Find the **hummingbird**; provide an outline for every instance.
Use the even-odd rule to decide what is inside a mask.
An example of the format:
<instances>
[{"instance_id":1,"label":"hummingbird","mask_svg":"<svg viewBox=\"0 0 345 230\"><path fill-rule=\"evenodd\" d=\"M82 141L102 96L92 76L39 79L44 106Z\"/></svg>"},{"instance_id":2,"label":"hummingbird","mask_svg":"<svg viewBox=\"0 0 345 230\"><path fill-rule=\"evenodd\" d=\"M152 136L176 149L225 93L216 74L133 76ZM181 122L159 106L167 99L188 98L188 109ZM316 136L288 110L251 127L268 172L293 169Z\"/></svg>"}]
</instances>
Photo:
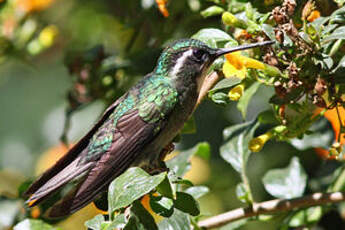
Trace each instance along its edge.
<instances>
[{"instance_id":1,"label":"hummingbird","mask_svg":"<svg viewBox=\"0 0 345 230\"><path fill-rule=\"evenodd\" d=\"M98 121L89 132L49 169L42 174L37 180L32 183L25 193L29 197L26 203L29 207L35 206L71 184L73 188L66 192L61 199L51 206L47 211L46 216L50 218L59 218L75 212L94 200L99 194L106 190L110 183L127 169L134 166L153 169L164 167L163 157L166 148L178 134L184 124L190 117L194 110L201 87L211 65L218 57L231 52L269 45L275 42L269 41L250 44L229 48L211 48L201 41L193 39L183 39L170 44L163 50L153 71L140 80L121 97L108 107Z\"/></svg>"}]
</instances>

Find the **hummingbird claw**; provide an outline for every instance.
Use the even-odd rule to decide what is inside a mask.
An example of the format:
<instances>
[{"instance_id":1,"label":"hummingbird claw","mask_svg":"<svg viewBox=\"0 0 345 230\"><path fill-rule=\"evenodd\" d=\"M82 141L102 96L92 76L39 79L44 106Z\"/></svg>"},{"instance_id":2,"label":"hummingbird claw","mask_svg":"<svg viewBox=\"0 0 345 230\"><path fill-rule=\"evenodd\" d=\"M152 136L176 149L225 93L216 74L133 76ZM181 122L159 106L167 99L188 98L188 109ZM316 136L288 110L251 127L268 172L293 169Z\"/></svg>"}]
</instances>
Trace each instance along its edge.
<instances>
[{"instance_id":1,"label":"hummingbird claw","mask_svg":"<svg viewBox=\"0 0 345 230\"><path fill-rule=\"evenodd\" d=\"M171 142L166 146L164 147L159 156L159 160L162 161L164 161L165 157L169 154L175 150L175 144L174 146L173 142Z\"/></svg>"}]
</instances>

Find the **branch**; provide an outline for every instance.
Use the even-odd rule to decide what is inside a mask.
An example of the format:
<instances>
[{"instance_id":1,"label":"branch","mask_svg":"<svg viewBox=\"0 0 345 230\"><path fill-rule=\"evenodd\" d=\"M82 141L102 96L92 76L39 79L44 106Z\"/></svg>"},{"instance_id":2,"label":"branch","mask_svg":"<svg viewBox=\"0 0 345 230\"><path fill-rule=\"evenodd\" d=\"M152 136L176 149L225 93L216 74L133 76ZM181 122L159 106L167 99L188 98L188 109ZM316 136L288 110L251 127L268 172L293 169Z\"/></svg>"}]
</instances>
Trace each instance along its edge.
<instances>
[{"instance_id":1,"label":"branch","mask_svg":"<svg viewBox=\"0 0 345 230\"><path fill-rule=\"evenodd\" d=\"M199 96L196 104L194 109L195 109L199 106L202 101L206 96L207 95L209 90L221 79L222 75L216 72L213 72L206 76L206 77L200 90Z\"/></svg>"},{"instance_id":2,"label":"branch","mask_svg":"<svg viewBox=\"0 0 345 230\"><path fill-rule=\"evenodd\" d=\"M294 209L305 208L310 206L314 206L323 205L329 203L337 203L345 200L345 192L335 192L331 193L316 193L297 198L291 199L277 199L254 204L252 206L244 208L240 208L218 215L212 217L198 222L198 226L203 228L210 229L222 226L226 224L237 220L260 215L267 214L271 214L280 212L289 211Z\"/></svg>"}]
</instances>

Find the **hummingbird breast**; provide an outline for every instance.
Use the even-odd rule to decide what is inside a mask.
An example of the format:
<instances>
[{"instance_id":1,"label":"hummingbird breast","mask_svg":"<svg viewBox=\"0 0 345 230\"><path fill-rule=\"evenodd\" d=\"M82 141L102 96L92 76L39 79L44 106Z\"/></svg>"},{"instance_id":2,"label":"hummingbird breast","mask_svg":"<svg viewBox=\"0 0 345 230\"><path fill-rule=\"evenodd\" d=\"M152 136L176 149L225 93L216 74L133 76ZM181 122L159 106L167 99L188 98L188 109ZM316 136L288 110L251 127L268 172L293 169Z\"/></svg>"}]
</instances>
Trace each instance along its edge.
<instances>
[{"instance_id":1,"label":"hummingbird breast","mask_svg":"<svg viewBox=\"0 0 345 230\"><path fill-rule=\"evenodd\" d=\"M173 109L171 113L167 118L165 127L159 133L155 139L150 147L149 151L151 155L151 162L157 158L164 147L171 143L174 138L178 135L180 131L183 127L185 122L189 119L194 110L195 105L197 101L198 96L196 83L191 79L186 81L176 82L174 86L178 93L178 101Z\"/></svg>"}]
</instances>

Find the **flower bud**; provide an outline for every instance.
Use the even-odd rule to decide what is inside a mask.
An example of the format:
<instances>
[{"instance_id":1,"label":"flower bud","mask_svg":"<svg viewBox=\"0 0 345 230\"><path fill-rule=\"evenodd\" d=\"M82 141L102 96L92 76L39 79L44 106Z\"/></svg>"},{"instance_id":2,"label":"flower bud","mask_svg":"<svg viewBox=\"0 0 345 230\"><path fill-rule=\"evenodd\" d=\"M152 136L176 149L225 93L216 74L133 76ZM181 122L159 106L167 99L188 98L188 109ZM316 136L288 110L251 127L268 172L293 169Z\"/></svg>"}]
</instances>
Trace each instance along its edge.
<instances>
[{"instance_id":1,"label":"flower bud","mask_svg":"<svg viewBox=\"0 0 345 230\"><path fill-rule=\"evenodd\" d=\"M53 43L58 33L58 30L56 26L52 25L45 27L40 33L38 39L40 44L44 47L50 47Z\"/></svg>"},{"instance_id":2,"label":"flower bud","mask_svg":"<svg viewBox=\"0 0 345 230\"><path fill-rule=\"evenodd\" d=\"M238 19L236 16L229 12L224 12L222 15L222 21L225 25L229 26L238 27L244 29L248 28L247 27L246 23L242 20Z\"/></svg>"},{"instance_id":3,"label":"flower bud","mask_svg":"<svg viewBox=\"0 0 345 230\"><path fill-rule=\"evenodd\" d=\"M329 155L332 156L336 156L336 157L341 153L343 148L341 144L338 142L334 142L329 151Z\"/></svg>"}]
</instances>

